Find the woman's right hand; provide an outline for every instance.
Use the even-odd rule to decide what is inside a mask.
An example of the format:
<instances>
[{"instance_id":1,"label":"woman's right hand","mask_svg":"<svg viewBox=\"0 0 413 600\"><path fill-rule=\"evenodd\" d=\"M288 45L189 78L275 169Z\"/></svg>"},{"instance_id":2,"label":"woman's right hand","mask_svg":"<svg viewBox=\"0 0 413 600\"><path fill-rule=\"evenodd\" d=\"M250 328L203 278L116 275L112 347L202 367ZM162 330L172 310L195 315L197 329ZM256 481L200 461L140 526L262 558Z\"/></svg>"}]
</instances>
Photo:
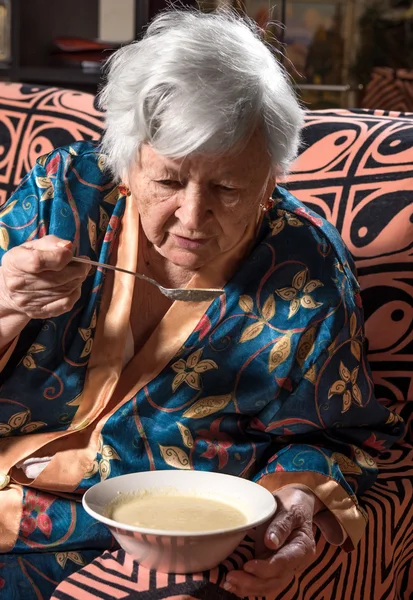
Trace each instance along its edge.
<instances>
[{"instance_id":1,"label":"woman's right hand","mask_svg":"<svg viewBox=\"0 0 413 600\"><path fill-rule=\"evenodd\" d=\"M70 262L73 255L71 242L51 235L25 243L10 250L3 256L2 265L0 269L0 306L3 311L14 312L29 319L45 319L69 312L80 297L82 284L88 274L90 267L84 264Z\"/></svg>"}]
</instances>

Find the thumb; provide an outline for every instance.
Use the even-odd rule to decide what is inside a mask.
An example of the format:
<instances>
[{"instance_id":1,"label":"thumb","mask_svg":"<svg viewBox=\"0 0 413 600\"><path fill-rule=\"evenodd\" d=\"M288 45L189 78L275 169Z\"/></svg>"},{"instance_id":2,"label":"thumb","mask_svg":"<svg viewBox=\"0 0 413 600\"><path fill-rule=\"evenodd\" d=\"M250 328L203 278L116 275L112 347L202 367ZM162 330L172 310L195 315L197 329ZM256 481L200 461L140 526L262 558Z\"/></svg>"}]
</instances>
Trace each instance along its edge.
<instances>
[{"instance_id":1,"label":"thumb","mask_svg":"<svg viewBox=\"0 0 413 600\"><path fill-rule=\"evenodd\" d=\"M294 530L301 526L303 522L301 512L297 507L292 507L288 510L282 509L275 517L270 524L266 532L264 540L266 546L272 550L276 550L282 547L286 542Z\"/></svg>"},{"instance_id":2,"label":"thumb","mask_svg":"<svg viewBox=\"0 0 413 600\"><path fill-rule=\"evenodd\" d=\"M25 271L32 273L37 273L48 270L55 271L59 271L65 268L73 258L73 248L72 243L68 240L64 240L55 236L51 235L32 241L26 242L12 250L9 257L10 266ZM27 256L27 250L32 253L30 257Z\"/></svg>"},{"instance_id":3,"label":"thumb","mask_svg":"<svg viewBox=\"0 0 413 600\"><path fill-rule=\"evenodd\" d=\"M58 237L54 235L48 235L41 238L35 240L24 242L21 246L27 249L31 249L43 251L54 251L58 248L72 250L72 242Z\"/></svg>"}]
</instances>

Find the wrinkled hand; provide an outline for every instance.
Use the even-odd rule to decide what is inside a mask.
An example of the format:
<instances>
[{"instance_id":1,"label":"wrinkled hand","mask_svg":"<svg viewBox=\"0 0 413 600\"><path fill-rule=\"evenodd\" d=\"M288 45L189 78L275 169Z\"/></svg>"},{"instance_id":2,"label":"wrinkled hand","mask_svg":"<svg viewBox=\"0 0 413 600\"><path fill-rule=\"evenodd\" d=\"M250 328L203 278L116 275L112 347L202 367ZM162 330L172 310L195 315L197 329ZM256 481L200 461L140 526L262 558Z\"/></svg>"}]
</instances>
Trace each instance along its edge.
<instances>
[{"instance_id":1,"label":"wrinkled hand","mask_svg":"<svg viewBox=\"0 0 413 600\"><path fill-rule=\"evenodd\" d=\"M0 272L0 303L2 307L23 315L31 319L43 319L60 315L71 310L74 305L80 297L82 284L88 274L90 267L84 264L70 262L73 255L71 242L49 235L37 240L27 242L10 250L4 255Z\"/></svg>"},{"instance_id":2,"label":"wrinkled hand","mask_svg":"<svg viewBox=\"0 0 413 600\"><path fill-rule=\"evenodd\" d=\"M313 534L313 515L324 506L311 491L293 486L287 486L274 495L277 501L277 510L274 518L266 530L264 540L264 547L266 551L262 556L246 563L243 571L231 571L226 579L225 588L241 597L273 595L287 584L295 574L305 569L313 560L315 553L315 542Z\"/></svg>"}]
</instances>

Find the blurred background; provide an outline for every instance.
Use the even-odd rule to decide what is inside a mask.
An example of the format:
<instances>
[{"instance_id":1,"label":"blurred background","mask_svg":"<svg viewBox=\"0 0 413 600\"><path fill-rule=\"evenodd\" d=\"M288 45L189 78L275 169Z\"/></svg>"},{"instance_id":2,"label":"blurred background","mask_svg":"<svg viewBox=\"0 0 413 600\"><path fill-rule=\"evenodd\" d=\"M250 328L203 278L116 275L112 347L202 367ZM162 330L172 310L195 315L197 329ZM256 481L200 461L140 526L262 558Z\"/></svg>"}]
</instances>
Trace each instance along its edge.
<instances>
[{"instance_id":1,"label":"blurred background","mask_svg":"<svg viewBox=\"0 0 413 600\"><path fill-rule=\"evenodd\" d=\"M199 6L204 11L213 10L217 4L232 5L238 12L244 12L257 21L266 39L277 49L279 60L285 64L302 100L309 108L316 109L365 107L378 109L413 111L413 0L182 0L181 5ZM139 37L150 19L167 5L167 0L0 0L0 80L66 87L96 93L102 81L102 67L109 54L121 45Z\"/></svg>"}]
</instances>

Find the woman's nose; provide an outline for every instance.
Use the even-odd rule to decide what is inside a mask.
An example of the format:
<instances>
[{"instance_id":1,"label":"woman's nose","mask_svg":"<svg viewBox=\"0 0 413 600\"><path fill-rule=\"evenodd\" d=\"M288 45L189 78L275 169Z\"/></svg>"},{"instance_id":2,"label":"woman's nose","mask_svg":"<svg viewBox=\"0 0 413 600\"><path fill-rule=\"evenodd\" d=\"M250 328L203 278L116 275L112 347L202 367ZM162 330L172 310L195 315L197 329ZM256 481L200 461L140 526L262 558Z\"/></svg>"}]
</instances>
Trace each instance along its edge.
<instances>
[{"instance_id":1,"label":"woman's nose","mask_svg":"<svg viewBox=\"0 0 413 600\"><path fill-rule=\"evenodd\" d=\"M189 186L183 191L181 202L179 208L175 214L187 230L203 230L205 223L209 218L211 213L208 208L208 201L207 194L200 189L194 189Z\"/></svg>"}]
</instances>

